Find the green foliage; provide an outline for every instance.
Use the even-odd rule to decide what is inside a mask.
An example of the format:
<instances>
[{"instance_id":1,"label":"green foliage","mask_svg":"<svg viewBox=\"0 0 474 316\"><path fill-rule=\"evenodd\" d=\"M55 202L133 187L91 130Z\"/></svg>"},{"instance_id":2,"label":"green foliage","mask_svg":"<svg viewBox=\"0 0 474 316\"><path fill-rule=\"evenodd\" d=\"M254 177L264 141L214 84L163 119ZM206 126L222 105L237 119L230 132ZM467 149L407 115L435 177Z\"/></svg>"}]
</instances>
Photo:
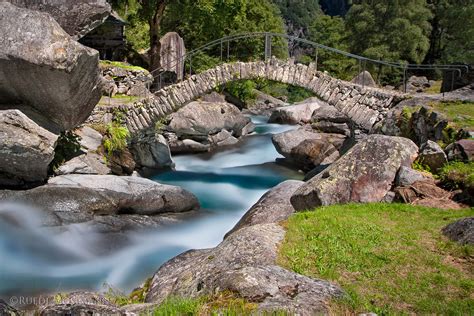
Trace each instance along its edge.
<instances>
[{"instance_id":1,"label":"green foliage","mask_svg":"<svg viewBox=\"0 0 474 316\"><path fill-rule=\"evenodd\" d=\"M145 302L146 293L148 292L152 279L153 278L148 278L142 286L135 290L129 295L124 294L124 293L108 284L104 284L103 287L105 290L105 297L111 302L119 306L123 306L133 304L140 304Z\"/></svg>"},{"instance_id":2,"label":"green foliage","mask_svg":"<svg viewBox=\"0 0 474 316\"><path fill-rule=\"evenodd\" d=\"M425 0L381 1L357 0L346 15L346 28L350 33L350 44L351 52L375 59L381 59L397 61L407 61L416 63L420 63L424 58L429 48L429 37L431 29L430 20L431 16L431 12L428 8Z\"/></svg>"},{"instance_id":3,"label":"green foliage","mask_svg":"<svg viewBox=\"0 0 474 316\"><path fill-rule=\"evenodd\" d=\"M255 90L257 86L255 82L251 80L237 80L239 81L234 81L227 84L226 84L225 88L229 93L245 103L255 100L256 97Z\"/></svg>"},{"instance_id":4,"label":"green foliage","mask_svg":"<svg viewBox=\"0 0 474 316\"><path fill-rule=\"evenodd\" d=\"M257 85L257 89L276 98L282 99L286 99L287 102L291 104L292 103L300 102L311 97L316 96L312 92L300 87L295 86L277 82L268 80L260 80Z\"/></svg>"},{"instance_id":5,"label":"green foliage","mask_svg":"<svg viewBox=\"0 0 474 316\"><path fill-rule=\"evenodd\" d=\"M49 167L50 171L54 171L56 169L65 162L73 158L79 154L81 149L80 140L82 139L71 131L66 131L61 133L57 141L55 149L55 154L52 162L51 162Z\"/></svg>"},{"instance_id":6,"label":"green foliage","mask_svg":"<svg viewBox=\"0 0 474 316\"><path fill-rule=\"evenodd\" d=\"M153 316L163 316L180 315L184 316L197 315L203 303L203 299L188 299L175 297L173 298L169 298L162 303L158 308L153 311Z\"/></svg>"},{"instance_id":7,"label":"green foliage","mask_svg":"<svg viewBox=\"0 0 474 316\"><path fill-rule=\"evenodd\" d=\"M312 1L290 0L273 0L280 10L281 14L285 20L290 34L294 34L295 36L299 36L298 31L303 30L304 34L308 32L307 28L322 12L317 0Z\"/></svg>"},{"instance_id":8,"label":"green foliage","mask_svg":"<svg viewBox=\"0 0 474 316\"><path fill-rule=\"evenodd\" d=\"M320 15L310 26L310 39L315 42L345 51L350 51L348 39L349 34L346 30L344 20L340 17L332 17L324 15ZM327 71L332 75L340 79L350 80L356 75L355 68L357 64L356 60L334 53L323 50L318 50L318 66L320 70Z\"/></svg>"},{"instance_id":9,"label":"green foliage","mask_svg":"<svg viewBox=\"0 0 474 316\"><path fill-rule=\"evenodd\" d=\"M412 168L415 170L425 173L433 174L432 170L431 169L428 165L424 164L423 161L418 158L412 163Z\"/></svg>"},{"instance_id":10,"label":"green foliage","mask_svg":"<svg viewBox=\"0 0 474 316\"><path fill-rule=\"evenodd\" d=\"M182 0L169 3L163 20L162 27L162 32L174 31L178 33L184 38L186 47L189 50L197 48L209 42L228 35L249 32L269 32L284 33L284 24L277 7L268 0ZM257 56L263 57L264 43L261 39L240 40L238 45L230 44L230 56L238 56L239 60L253 59ZM220 56L220 44L207 54L213 56ZM278 50L273 53L278 54Z\"/></svg>"},{"instance_id":11,"label":"green foliage","mask_svg":"<svg viewBox=\"0 0 474 316\"><path fill-rule=\"evenodd\" d=\"M169 298L162 303L158 308L153 311L153 315L157 316L186 315L249 315L256 310L256 304L250 303L229 291L224 291L211 296L206 296L193 299L188 298L174 297ZM287 315L283 312L275 312L274 315Z\"/></svg>"},{"instance_id":12,"label":"green foliage","mask_svg":"<svg viewBox=\"0 0 474 316\"><path fill-rule=\"evenodd\" d=\"M157 121L156 120L155 127L155 132L160 133L162 133L168 122L168 117L162 117L162 118Z\"/></svg>"},{"instance_id":13,"label":"green foliage","mask_svg":"<svg viewBox=\"0 0 474 316\"><path fill-rule=\"evenodd\" d=\"M102 60L100 60L99 63L100 66L104 68L113 67L121 68L127 70L139 71L143 71L146 73L148 73L149 72L145 69L141 67L128 64L128 63L116 61Z\"/></svg>"},{"instance_id":14,"label":"green foliage","mask_svg":"<svg viewBox=\"0 0 474 316\"><path fill-rule=\"evenodd\" d=\"M197 74L213 68L221 63L220 58L210 56L204 52L200 51L192 55L192 73ZM189 67L191 67L189 63L186 64L187 70L188 73L190 71Z\"/></svg>"},{"instance_id":15,"label":"green foliage","mask_svg":"<svg viewBox=\"0 0 474 316\"><path fill-rule=\"evenodd\" d=\"M461 162L450 162L441 169L439 173L440 180L448 187L454 189L474 189L474 162L465 163Z\"/></svg>"},{"instance_id":16,"label":"green foliage","mask_svg":"<svg viewBox=\"0 0 474 316\"><path fill-rule=\"evenodd\" d=\"M103 139L103 145L109 157L113 155L114 152L118 152L124 150L127 146L127 140L130 134L127 128L115 122L113 123L109 123L106 127L106 132Z\"/></svg>"},{"instance_id":17,"label":"green foliage","mask_svg":"<svg viewBox=\"0 0 474 316\"><path fill-rule=\"evenodd\" d=\"M474 246L464 246L448 241L441 233L441 228L460 218L472 216L474 209L456 210L456 211L433 209L402 204L382 204L359 204L339 205L318 208L311 212L300 213L292 216L286 225L288 230L280 250L279 262L285 267L307 276L331 280L343 287L350 296L347 300L333 302L332 310L337 314L358 314L370 311L382 315L416 314L459 315L470 314L474 307L474 274L469 262L474 254Z\"/></svg>"},{"instance_id":18,"label":"green foliage","mask_svg":"<svg viewBox=\"0 0 474 316\"><path fill-rule=\"evenodd\" d=\"M433 15L433 19L431 20L432 30L430 37L430 49L424 63L461 63L470 64L474 63L474 2L470 0L429 0L428 3Z\"/></svg>"}]
</instances>

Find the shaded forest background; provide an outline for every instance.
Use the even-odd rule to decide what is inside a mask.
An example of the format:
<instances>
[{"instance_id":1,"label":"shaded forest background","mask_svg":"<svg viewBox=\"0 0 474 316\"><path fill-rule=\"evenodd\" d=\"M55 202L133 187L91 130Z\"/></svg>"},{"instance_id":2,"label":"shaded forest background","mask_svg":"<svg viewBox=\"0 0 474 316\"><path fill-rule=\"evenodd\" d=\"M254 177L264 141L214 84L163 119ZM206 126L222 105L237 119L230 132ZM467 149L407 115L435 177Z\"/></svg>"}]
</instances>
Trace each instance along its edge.
<instances>
[{"instance_id":1,"label":"shaded forest background","mask_svg":"<svg viewBox=\"0 0 474 316\"><path fill-rule=\"evenodd\" d=\"M176 0L110 0L114 8L128 23L126 31L130 46L137 52L149 51L151 70L159 68L159 38L167 32L174 31L180 34L184 39L187 50L192 50L210 41L232 34L263 31L289 34L342 50L374 59L406 63L449 64L453 63L474 64L474 0L352 0ZM356 61L337 55L321 51L317 57L321 68L342 79L352 76L358 67ZM300 62L308 62L316 57L313 49L292 43L284 43L275 41L274 55L284 55L289 50ZM232 47L231 55L241 59L247 50L251 54L259 54L263 49L263 41L249 40ZM200 54L193 59L197 71L217 63L214 52ZM397 73L383 74L381 69L373 67L372 72L379 72L378 76L387 83L399 80ZM434 72L431 76L441 76Z\"/></svg>"}]
</instances>

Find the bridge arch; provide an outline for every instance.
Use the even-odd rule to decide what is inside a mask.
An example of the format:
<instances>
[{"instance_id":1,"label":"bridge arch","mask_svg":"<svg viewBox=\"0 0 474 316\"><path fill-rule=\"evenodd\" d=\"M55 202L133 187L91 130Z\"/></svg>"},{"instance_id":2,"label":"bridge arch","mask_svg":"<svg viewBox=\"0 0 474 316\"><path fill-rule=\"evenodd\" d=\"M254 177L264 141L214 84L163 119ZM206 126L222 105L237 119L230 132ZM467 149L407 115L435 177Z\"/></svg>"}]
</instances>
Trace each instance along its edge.
<instances>
[{"instance_id":1,"label":"bridge arch","mask_svg":"<svg viewBox=\"0 0 474 316\"><path fill-rule=\"evenodd\" d=\"M301 87L313 92L320 99L335 107L350 118L358 126L364 130L370 130L374 125L385 117L389 109L408 96L399 92L367 87L334 78L317 70L314 64L307 65L295 63L291 60L284 61L273 58L264 61L226 63L198 74L193 75L181 82L166 87L154 93L150 93L141 101L139 106L130 109L126 116L126 124L132 135L144 130L154 127L156 122L201 96L210 92L220 86L233 81L249 79L265 79Z\"/></svg>"}]
</instances>

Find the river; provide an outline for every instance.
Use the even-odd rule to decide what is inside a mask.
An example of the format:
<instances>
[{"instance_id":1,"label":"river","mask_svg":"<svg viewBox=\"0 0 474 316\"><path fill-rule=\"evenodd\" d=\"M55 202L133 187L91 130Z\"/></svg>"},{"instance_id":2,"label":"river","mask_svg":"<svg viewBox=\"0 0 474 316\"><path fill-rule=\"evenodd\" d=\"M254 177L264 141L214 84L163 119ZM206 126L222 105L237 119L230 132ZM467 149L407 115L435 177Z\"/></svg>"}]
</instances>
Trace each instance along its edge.
<instances>
[{"instance_id":1,"label":"river","mask_svg":"<svg viewBox=\"0 0 474 316\"><path fill-rule=\"evenodd\" d=\"M69 225L67 230L54 233L38 227L37 210L15 205L0 205L0 211L8 209L15 222L22 222L19 226L0 220L0 296L17 295L51 292L62 292L79 289L102 290L105 284L126 293L133 289L154 273L161 264L185 250L214 247L252 205L270 188L287 179L301 179L302 175L274 163L279 156L271 141L271 135L295 128L283 125L268 124L265 117L251 116L252 120L256 125L256 133L245 138L235 146L210 153L178 156L173 158L176 164L175 170L154 174L149 177L158 182L180 186L194 193L198 198L201 204L200 216L191 217L182 223L150 231L128 233L132 243L126 247L105 255L94 255L89 248L101 237L86 231L82 225Z\"/></svg>"}]
</instances>

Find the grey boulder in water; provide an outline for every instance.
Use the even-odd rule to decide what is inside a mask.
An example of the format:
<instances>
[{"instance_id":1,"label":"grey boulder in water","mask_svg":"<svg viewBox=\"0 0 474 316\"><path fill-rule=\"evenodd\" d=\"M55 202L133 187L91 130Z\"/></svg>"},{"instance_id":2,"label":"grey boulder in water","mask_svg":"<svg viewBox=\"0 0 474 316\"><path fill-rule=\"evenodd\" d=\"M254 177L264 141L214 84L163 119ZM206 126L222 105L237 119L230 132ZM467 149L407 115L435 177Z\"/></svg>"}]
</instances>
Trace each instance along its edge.
<instances>
[{"instance_id":1,"label":"grey boulder in water","mask_svg":"<svg viewBox=\"0 0 474 316\"><path fill-rule=\"evenodd\" d=\"M199 202L193 194L179 187L160 184L144 178L132 177L121 177L109 175L65 175L50 179L47 185L25 191L0 191L0 200L26 203L49 212L51 216L45 224L51 226L89 221L100 215L128 214L149 215L154 215L166 213L180 213L199 209Z\"/></svg>"},{"instance_id":2,"label":"grey boulder in water","mask_svg":"<svg viewBox=\"0 0 474 316\"><path fill-rule=\"evenodd\" d=\"M101 78L98 65L98 52L82 45L72 39L57 23L49 14L17 7L7 2L0 2L0 19L2 26L0 30L0 109L19 109L40 125L56 132L71 129L85 121L101 97Z\"/></svg>"}]
</instances>

